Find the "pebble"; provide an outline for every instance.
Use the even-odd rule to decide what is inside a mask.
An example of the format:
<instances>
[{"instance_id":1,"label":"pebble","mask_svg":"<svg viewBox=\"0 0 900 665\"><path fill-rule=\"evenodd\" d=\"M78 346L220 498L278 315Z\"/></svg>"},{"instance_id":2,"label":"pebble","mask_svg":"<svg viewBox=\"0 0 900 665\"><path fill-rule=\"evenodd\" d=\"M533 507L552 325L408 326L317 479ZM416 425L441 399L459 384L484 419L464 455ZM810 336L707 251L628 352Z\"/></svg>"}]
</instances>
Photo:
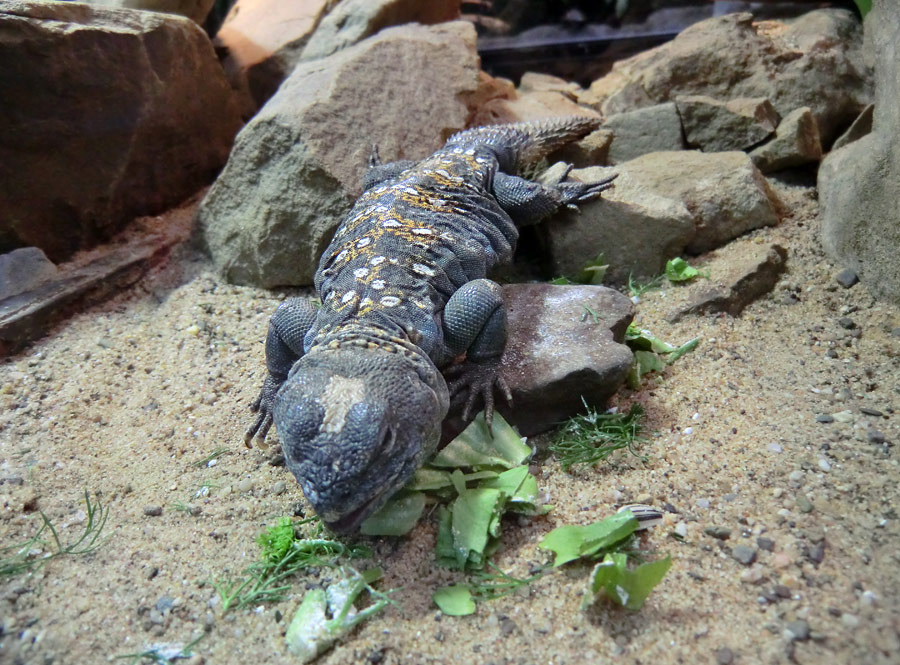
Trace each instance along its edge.
<instances>
[{"instance_id":1,"label":"pebble","mask_svg":"<svg viewBox=\"0 0 900 665\"><path fill-rule=\"evenodd\" d=\"M796 505L799 510L804 513L808 513L812 512L813 508L812 504L807 497L803 494L797 494L795 500Z\"/></svg>"},{"instance_id":2,"label":"pebble","mask_svg":"<svg viewBox=\"0 0 900 665\"><path fill-rule=\"evenodd\" d=\"M824 424L832 423L835 420L833 416L829 414L819 414L815 416L816 422Z\"/></svg>"},{"instance_id":3,"label":"pebble","mask_svg":"<svg viewBox=\"0 0 900 665\"><path fill-rule=\"evenodd\" d=\"M809 639L810 635L810 629L809 625L806 621L798 620L789 622L786 627L786 637L795 641L805 641Z\"/></svg>"},{"instance_id":4,"label":"pebble","mask_svg":"<svg viewBox=\"0 0 900 665\"><path fill-rule=\"evenodd\" d=\"M864 414L877 417L883 417L883 412L873 408L863 406L865 407L860 407L860 412Z\"/></svg>"},{"instance_id":5,"label":"pebble","mask_svg":"<svg viewBox=\"0 0 900 665\"><path fill-rule=\"evenodd\" d=\"M789 474L788 479L792 482L799 482L803 480L805 476L804 472L798 469L793 471Z\"/></svg>"},{"instance_id":6,"label":"pebble","mask_svg":"<svg viewBox=\"0 0 900 665\"><path fill-rule=\"evenodd\" d=\"M744 565L751 565L756 559L756 550L749 546L741 544L736 546L732 549L732 557Z\"/></svg>"},{"instance_id":7,"label":"pebble","mask_svg":"<svg viewBox=\"0 0 900 665\"><path fill-rule=\"evenodd\" d=\"M162 515L163 511L162 507L158 505L146 505L143 509L143 514L147 516L158 516Z\"/></svg>"},{"instance_id":8,"label":"pebble","mask_svg":"<svg viewBox=\"0 0 900 665\"><path fill-rule=\"evenodd\" d=\"M783 568L789 566L792 562L792 561L789 555L783 552L779 552L774 554L772 558L771 565L775 568Z\"/></svg>"},{"instance_id":9,"label":"pebble","mask_svg":"<svg viewBox=\"0 0 900 665\"><path fill-rule=\"evenodd\" d=\"M239 482L237 487L239 492L244 493L251 491L253 488L253 481L248 478L244 478Z\"/></svg>"},{"instance_id":10,"label":"pebble","mask_svg":"<svg viewBox=\"0 0 900 665\"><path fill-rule=\"evenodd\" d=\"M842 423L848 423L853 421L853 415L852 411L846 410L832 414L835 421Z\"/></svg>"},{"instance_id":11,"label":"pebble","mask_svg":"<svg viewBox=\"0 0 900 665\"><path fill-rule=\"evenodd\" d=\"M775 543L773 540L765 537L758 537L757 540L757 546L762 550L770 552L774 551Z\"/></svg>"},{"instance_id":12,"label":"pebble","mask_svg":"<svg viewBox=\"0 0 900 665\"><path fill-rule=\"evenodd\" d=\"M716 663L719 665L731 665L734 660L734 655L731 649L727 647L723 647L716 650L715 653Z\"/></svg>"},{"instance_id":13,"label":"pebble","mask_svg":"<svg viewBox=\"0 0 900 665\"><path fill-rule=\"evenodd\" d=\"M719 526L709 526L704 529L705 534L720 540L726 540L730 538L732 531L730 528Z\"/></svg>"},{"instance_id":14,"label":"pebble","mask_svg":"<svg viewBox=\"0 0 900 665\"><path fill-rule=\"evenodd\" d=\"M841 616L841 621L845 627L853 629L858 627L860 622L859 618L856 615L848 613L843 613Z\"/></svg>"},{"instance_id":15,"label":"pebble","mask_svg":"<svg viewBox=\"0 0 900 665\"><path fill-rule=\"evenodd\" d=\"M273 485L272 489L272 493L276 495L282 494L286 489L286 484L283 480L279 480Z\"/></svg>"},{"instance_id":16,"label":"pebble","mask_svg":"<svg viewBox=\"0 0 900 665\"><path fill-rule=\"evenodd\" d=\"M856 323L849 317L841 317L838 321L839 327L849 330L856 328Z\"/></svg>"},{"instance_id":17,"label":"pebble","mask_svg":"<svg viewBox=\"0 0 900 665\"><path fill-rule=\"evenodd\" d=\"M830 463L827 459L823 458L819 458L818 465L821 470L825 472L829 472L832 467Z\"/></svg>"},{"instance_id":18,"label":"pebble","mask_svg":"<svg viewBox=\"0 0 900 665\"><path fill-rule=\"evenodd\" d=\"M705 509L709 509L710 507L710 503L709 499L698 499L697 502L697 506L700 508Z\"/></svg>"},{"instance_id":19,"label":"pebble","mask_svg":"<svg viewBox=\"0 0 900 665\"><path fill-rule=\"evenodd\" d=\"M859 282L859 278L856 272L850 268L846 268L835 275L835 281L842 287L846 289L850 288Z\"/></svg>"},{"instance_id":20,"label":"pebble","mask_svg":"<svg viewBox=\"0 0 900 665\"><path fill-rule=\"evenodd\" d=\"M868 442L874 444L881 444L885 442L886 438L883 432L879 430L872 428L874 429L868 429L866 434Z\"/></svg>"},{"instance_id":21,"label":"pebble","mask_svg":"<svg viewBox=\"0 0 900 665\"><path fill-rule=\"evenodd\" d=\"M783 450L782 446L776 443L772 442L773 443L769 443L767 447L770 452L779 453L783 452Z\"/></svg>"},{"instance_id":22,"label":"pebble","mask_svg":"<svg viewBox=\"0 0 900 665\"><path fill-rule=\"evenodd\" d=\"M681 538L687 538L687 525L684 521L679 521L674 528L674 532Z\"/></svg>"},{"instance_id":23,"label":"pebble","mask_svg":"<svg viewBox=\"0 0 900 665\"><path fill-rule=\"evenodd\" d=\"M814 563L819 564L824 560L825 554L825 540L819 542L809 549L808 555L808 559Z\"/></svg>"}]
</instances>

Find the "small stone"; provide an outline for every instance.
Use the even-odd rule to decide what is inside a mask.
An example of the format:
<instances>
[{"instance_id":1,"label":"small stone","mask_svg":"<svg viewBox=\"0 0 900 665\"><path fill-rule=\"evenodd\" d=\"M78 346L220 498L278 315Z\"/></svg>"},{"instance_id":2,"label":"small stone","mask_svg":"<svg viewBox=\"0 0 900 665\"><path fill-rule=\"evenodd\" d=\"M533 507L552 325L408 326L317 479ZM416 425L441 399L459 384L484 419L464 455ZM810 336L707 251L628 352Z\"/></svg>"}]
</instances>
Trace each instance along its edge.
<instances>
[{"instance_id":1,"label":"small stone","mask_svg":"<svg viewBox=\"0 0 900 665\"><path fill-rule=\"evenodd\" d=\"M810 561L816 564L820 564L824 560L825 552L825 541L823 540L810 547L807 557Z\"/></svg>"},{"instance_id":2,"label":"small stone","mask_svg":"<svg viewBox=\"0 0 900 665\"><path fill-rule=\"evenodd\" d=\"M820 458L817 463L820 469L825 472L829 472L832 468L831 464L828 460L824 458Z\"/></svg>"},{"instance_id":3,"label":"small stone","mask_svg":"<svg viewBox=\"0 0 900 665\"><path fill-rule=\"evenodd\" d=\"M752 565L740 574L740 581L745 584L756 585L762 583L765 579L765 573L763 567L760 565Z\"/></svg>"},{"instance_id":4,"label":"small stone","mask_svg":"<svg viewBox=\"0 0 900 665\"><path fill-rule=\"evenodd\" d=\"M817 414L815 417L816 422L824 424L832 423L835 420L833 416L829 414Z\"/></svg>"},{"instance_id":5,"label":"small stone","mask_svg":"<svg viewBox=\"0 0 900 665\"><path fill-rule=\"evenodd\" d=\"M795 502L797 507L801 512L806 513L812 512L813 508L812 504L807 497L803 494L797 494L795 498Z\"/></svg>"},{"instance_id":6,"label":"small stone","mask_svg":"<svg viewBox=\"0 0 900 665\"><path fill-rule=\"evenodd\" d=\"M835 281L844 288L850 288L859 282L859 278L856 272L849 268L847 268L838 273L835 277Z\"/></svg>"},{"instance_id":7,"label":"small stone","mask_svg":"<svg viewBox=\"0 0 900 665\"><path fill-rule=\"evenodd\" d=\"M783 452L783 447L777 443L773 442L770 442L767 447L770 452L779 453Z\"/></svg>"},{"instance_id":8,"label":"small stone","mask_svg":"<svg viewBox=\"0 0 900 665\"><path fill-rule=\"evenodd\" d=\"M868 442L874 444L881 444L885 442L886 438L882 431L872 428L868 429L866 434Z\"/></svg>"},{"instance_id":9,"label":"small stone","mask_svg":"<svg viewBox=\"0 0 900 665\"><path fill-rule=\"evenodd\" d=\"M775 543L773 540L765 537L759 537L756 542L759 549L770 552L774 551Z\"/></svg>"},{"instance_id":10,"label":"small stone","mask_svg":"<svg viewBox=\"0 0 900 665\"><path fill-rule=\"evenodd\" d=\"M732 550L732 557L744 565L751 565L756 559L756 550L744 544L735 546Z\"/></svg>"},{"instance_id":11,"label":"small stone","mask_svg":"<svg viewBox=\"0 0 900 665\"><path fill-rule=\"evenodd\" d=\"M831 414L836 422L845 423L849 423L853 421L854 417L852 411L846 410L838 412Z\"/></svg>"},{"instance_id":12,"label":"small stone","mask_svg":"<svg viewBox=\"0 0 900 665\"><path fill-rule=\"evenodd\" d=\"M806 621L798 620L789 622L786 627L786 631L790 634L790 639L797 641L805 641L809 639L810 633L810 629L809 625Z\"/></svg>"},{"instance_id":13,"label":"small stone","mask_svg":"<svg viewBox=\"0 0 900 665\"><path fill-rule=\"evenodd\" d=\"M842 317L838 319L838 323L840 327L848 330L852 330L856 327L856 323L849 317Z\"/></svg>"},{"instance_id":14,"label":"small stone","mask_svg":"<svg viewBox=\"0 0 900 665\"><path fill-rule=\"evenodd\" d=\"M882 417L883 413L879 410L869 407L864 406L860 408L860 412L867 415L878 417Z\"/></svg>"},{"instance_id":15,"label":"small stone","mask_svg":"<svg viewBox=\"0 0 900 665\"><path fill-rule=\"evenodd\" d=\"M796 483L800 483L805 477L805 473L801 470L798 469L791 472L788 478L790 482Z\"/></svg>"},{"instance_id":16,"label":"small stone","mask_svg":"<svg viewBox=\"0 0 900 665\"><path fill-rule=\"evenodd\" d=\"M680 521L675 525L674 531L679 537L683 539L687 537L687 525L684 521Z\"/></svg>"},{"instance_id":17,"label":"small stone","mask_svg":"<svg viewBox=\"0 0 900 665\"><path fill-rule=\"evenodd\" d=\"M710 503L709 499L702 498L697 500L697 506L702 509L706 510L710 508Z\"/></svg>"},{"instance_id":18,"label":"small stone","mask_svg":"<svg viewBox=\"0 0 900 665\"><path fill-rule=\"evenodd\" d=\"M777 569L784 568L788 566L792 563L791 557L787 554L783 552L778 552L773 555L771 562L772 567Z\"/></svg>"},{"instance_id":19,"label":"small stone","mask_svg":"<svg viewBox=\"0 0 900 665\"><path fill-rule=\"evenodd\" d=\"M732 530L726 527L718 526L709 526L704 529L705 534L720 540L726 540L730 538Z\"/></svg>"},{"instance_id":20,"label":"small stone","mask_svg":"<svg viewBox=\"0 0 900 665\"><path fill-rule=\"evenodd\" d=\"M163 511L162 507L158 505L146 505L143 509L143 514L147 516L158 516L162 515Z\"/></svg>"},{"instance_id":21,"label":"small stone","mask_svg":"<svg viewBox=\"0 0 900 665\"><path fill-rule=\"evenodd\" d=\"M786 586L781 584L777 584L773 589L774 593L777 597L785 599L789 599L792 597L792 593L790 589Z\"/></svg>"},{"instance_id":22,"label":"small stone","mask_svg":"<svg viewBox=\"0 0 900 665\"><path fill-rule=\"evenodd\" d=\"M731 649L727 647L721 647L715 651L715 654L717 665L731 665L734 660L734 655Z\"/></svg>"},{"instance_id":23,"label":"small stone","mask_svg":"<svg viewBox=\"0 0 900 665\"><path fill-rule=\"evenodd\" d=\"M245 478L238 482L238 492L245 493L251 491L253 488L253 482L250 478Z\"/></svg>"},{"instance_id":24,"label":"small stone","mask_svg":"<svg viewBox=\"0 0 900 665\"><path fill-rule=\"evenodd\" d=\"M286 489L286 484L283 480L279 480L273 485L272 489L272 493L276 495L282 494Z\"/></svg>"},{"instance_id":25,"label":"small stone","mask_svg":"<svg viewBox=\"0 0 900 665\"><path fill-rule=\"evenodd\" d=\"M843 613L841 616L841 620L845 627L853 629L858 627L860 622L859 618L856 615L848 613Z\"/></svg>"},{"instance_id":26,"label":"small stone","mask_svg":"<svg viewBox=\"0 0 900 665\"><path fill-rule=\"evenodd\" d=\"M860 604L864 607L876 607L878 599L875 593L869 590L863 592L860 598Z\"/></svg>"}]
</instances>

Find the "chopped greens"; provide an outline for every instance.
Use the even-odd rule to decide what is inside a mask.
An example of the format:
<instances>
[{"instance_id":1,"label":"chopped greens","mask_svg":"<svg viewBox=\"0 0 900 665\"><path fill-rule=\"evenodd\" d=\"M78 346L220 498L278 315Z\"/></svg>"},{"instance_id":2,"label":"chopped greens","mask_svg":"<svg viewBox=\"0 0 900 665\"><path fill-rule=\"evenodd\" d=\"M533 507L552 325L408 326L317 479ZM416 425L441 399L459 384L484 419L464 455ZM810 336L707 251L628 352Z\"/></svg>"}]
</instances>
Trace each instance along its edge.
<instances>
[{"instance_id":1,"label":"chopped greens","mask_svg":"<svg viewBox=\"0 0 900 665\"><path fill-rule=\"evenodd\" d=\"M392 497L384 506L365 520L361 526L360 532L364 535L399 536L410 532L422 515L425 507L425 495L421 492L411 492Z\"/></svg>"},{"instance_id":2,"label":"chopped greens","mask_svg":"<svg viewBox=\"0 0 900 665\"><path fill-rule=\"evenodd\" d=\"M668 571L672 562L670 557L652 562L643 563L632 569L627 569L628 557L625 553L610 553L605 556L603 561L597 564L592 571L589 582L590 597L585 598L584 605L589 605L604 597L630 610L639 610L655 586L661 581Z\"/></svg>"},{"instance_id":3,"label":"chopped greens","mask_svg":"<svg viewBox=\"0 0 900 665\"><path fill-rule=\"evenodd\" d=\"M463 468L467 467L482 470L493 467L501 467L507 469L520 465L532 454L531 448L524 443L519 435L499 414L495 414L492 431L487 428L482 411L464 431L439 452L431 461L428 466L442 468Z\"/></svg>"},{"instance_id":4,"label":"chopped greens","mask_svg":"<svg viewBox=\"0 0 900 665\"><path fill-rule=\"evenodd\" d=\"M569 419L555 435L549 448L559 460L564 471L577 464L591 465L605 459L616 450L625 449L637 456L637 445L643 441L640 436L642 427L643 409L640 404L633 403L627 414L611 413L599 413L585 404L586 412Z\"/></svg>"},{"instance_id":5,"label":"chopped greens","mask_svg":"<svg viewBox=\"0 0 900 665\"><path fill-rule=\"evenodd\" d=\"M461 616L474 613L476 606L476 601L484 601L493 600L507 595L540 578L544 575L543 570L529 577L522 579L512 576L490 563L488 564L495 572L477 571L471 576L469 584L453 585L436 590L432 597L436 605L446 614L453 616Z\"/></svg>"},{"instance_id":6,"label":"chopped greens","mask_svg":"<svg viewBox=\"0 0 900 665\"><path fill-rule=\"evenodd\" d=\"M640 328L633 323L628 326L625 336L625 343L634 351L634 361L626 380L628 387L635 389L639 388L642 377L651 371L661 371L667 364L671 364L687 353L695 349L699 342L699 338L695 338L680 346L676 347L652 335L650 331Z\"/></svg>"},{"instance_id":7,"label":"chopped greens","mask_svg":"<svg viewBox=\"0 0 900 665\"><path fill-rule=\"evenodd\" d=\"M604 260L603 254L599 254L584 266L577 275L571 277L567 276L560 276L548 282L553 285L564 285L581 284L602 285L609 266Z\"/></svg>"},{"instance_id":8,"label":"chopped greens","mask_svg":"<svg viewBox=\"0 0 900 665\"><path fill-rule=\"evenodd\" d=\"M689 265L688 262L681 258L673 258L666 263L665 270L665 274L668 280L673 283L689 281L699 276L709 278L708 272L701 271Z\"/></svg>"},{"instance_id":9,"label":"chopped greens","mask_svg":"<svg viewBox=\"0 0 900 665\"><path fill-rule=\"evenodd\" d=\"M552 551L555 555L554 568L577 559L595 559L604 557L594 568L589 579L589 597L584 600L583 608L604 597L631 610L639 610L652 590L663 578L671 565L671 557L653 562L641 563L633 568L627 567L632 554L628 551L635 531L641 527L631 510L625 509L594 524L585 526L567 525L554 529L540 542L539 547Z\"/></svg>"},{"instance_id":10,"label":"chopped greens","mask_svg":"<svg viewBox=\"0 0 900 665\"><path fill-rule=\"evenodd\" d=\"M295 538L294 531L291 519L286 516L281 516L275 526L270 527L258 536L257 542L262 550L262 558L267 561L276 563L285 557L293 544Z\"/></svg>"},{"instance_id":11,"label":"chopped greens","mask_svg":"<svg viewBox=\"0 0 900 665\"><path fill-rule=\"evenodd\" d=\"M470 587L467 585L452 585L437 589L432 596L434 602L444 614L451 616L462 616L471 614L475 612L476 606Z\"/></svg>"},{"instance_id":12,"label":"chopped greens","mask_svg":"<svg viewBox=\"0 0 900 665\"><path fill-rule=\"evenodd\" d=\"M387 595L373 589L370 584L381 576L381 570L375 569L361 573L352 568L344 566L340 568L339 579L323 589L312 589L306 593L287 630L285 637L290 652L299 658L301 663L308 663L329 649L357 625L380 611L391 601ZM368 591L374 602L364 609L358 610L354 603L363 591Z\"/></svg>"}]
</instances>

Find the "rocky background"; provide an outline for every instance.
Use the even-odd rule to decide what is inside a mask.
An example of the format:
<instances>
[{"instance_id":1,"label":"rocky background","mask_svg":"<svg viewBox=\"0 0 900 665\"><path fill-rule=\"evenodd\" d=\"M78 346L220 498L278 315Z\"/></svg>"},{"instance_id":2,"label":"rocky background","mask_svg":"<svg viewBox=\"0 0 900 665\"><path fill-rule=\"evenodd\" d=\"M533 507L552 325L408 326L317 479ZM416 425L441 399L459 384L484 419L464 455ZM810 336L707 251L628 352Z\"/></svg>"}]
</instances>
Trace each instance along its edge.
<instances>
[{"instance_id":1,"label":"rocky background","mask_svg":"<svg viewBox=\"0 0 900 665\"><path fill-rule=\"evenodd\" d=\"M558 606L559 597L576 593L559 580L456 627L432 615L428 589L445 577L431 562L433 525L422 524L404 544L378 543L378 555L396 587L413 578L411 608L375 622L326 662L439 662L450 652L458 660L528 663L552 657L574 664L584 652L664 662L892 662L900 651L897 598L896 461L892 459L900 273L896 265L900 105L900 18L888 0L877 0L864 25L847 9L818 9L789 21L759 21L742 12L700 21L664 45L623 60L587 86L533 71L516 84L481 72L472 20L460 20L459 1L361 0L238 0L212 39L202 28L213 2L105 0L89 4L8 0L0 5L0 252L0 395L7 409L0 422L0 542L19 542L30 536L39 509L78 529L80 487L102 487L114 510L116 534L83 589L88 564L9 583L0 602L0 661L30 662L91 662L201 632L215 637L198 662L244 662L252 656L288 663L272 612L217 618L214 593L197 580L246 565L256 531L303 502L291 477L237 442L263 370L261 344L268 314L283 294L311 284L319 254L355 198L373 141L385 160L422 158L466 126L571 114L599 116L604 126L551 158L576 164L573 176L589 182L617 171L616 189L576 213L556 217L522 239L516 282L576 274L602 253L610 286L655 278L673 256L686 256L709 272L709 280L631 297L599 286L567 296L555 286L507 286L515 327L506 366L522 407L508 415L528 433L540 431L579 408L572 377L593 403L604 403L620 388L632 358L621 337L633 316L665 338L702 336L705 347L635 394L622 388L612 403L642 402L649 413L656 463L624 462L615 474L570 476L547 459L543 481L558 500L553 523L587 522L632 499L670 505L666 526L688 535L670 584L641 615L585 617ZM191 513L163 508L206 478L188 462L223 444L232 447L211 494L193 496ZM510 525L504 566L525 566L547 524ZM604 314L593 336L584 335L579 302L591 300ZM727 558L738 540L756 552L747 562ZM738 619L722 626L722 605ZM563 355L545 340L567 340Z\"/></svg>"}]
</instances>

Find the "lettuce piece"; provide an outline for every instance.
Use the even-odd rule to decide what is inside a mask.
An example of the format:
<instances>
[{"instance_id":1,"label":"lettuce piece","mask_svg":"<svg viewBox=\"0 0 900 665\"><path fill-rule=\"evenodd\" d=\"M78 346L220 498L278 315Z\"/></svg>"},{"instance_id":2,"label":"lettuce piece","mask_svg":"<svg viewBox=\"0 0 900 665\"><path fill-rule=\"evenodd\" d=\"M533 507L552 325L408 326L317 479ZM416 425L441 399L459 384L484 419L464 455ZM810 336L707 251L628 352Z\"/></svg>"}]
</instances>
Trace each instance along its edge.
<instances>
[{"instance_id":1,"label":"lettuce piece","mask_svg":"<svg viewBox=\"0 0 900 665\"><path fill-rule=\"evenodd\" d=\"M627 555L622 553L608 553L603 560L594 567L589 582L590 596L585 599L585 606L595 603L601 598L606 598L630 610L639 610L653 589L665 576L672 564L671 557L642 564L633 569L627 569Z\"/></svg>"}]
</instances>

